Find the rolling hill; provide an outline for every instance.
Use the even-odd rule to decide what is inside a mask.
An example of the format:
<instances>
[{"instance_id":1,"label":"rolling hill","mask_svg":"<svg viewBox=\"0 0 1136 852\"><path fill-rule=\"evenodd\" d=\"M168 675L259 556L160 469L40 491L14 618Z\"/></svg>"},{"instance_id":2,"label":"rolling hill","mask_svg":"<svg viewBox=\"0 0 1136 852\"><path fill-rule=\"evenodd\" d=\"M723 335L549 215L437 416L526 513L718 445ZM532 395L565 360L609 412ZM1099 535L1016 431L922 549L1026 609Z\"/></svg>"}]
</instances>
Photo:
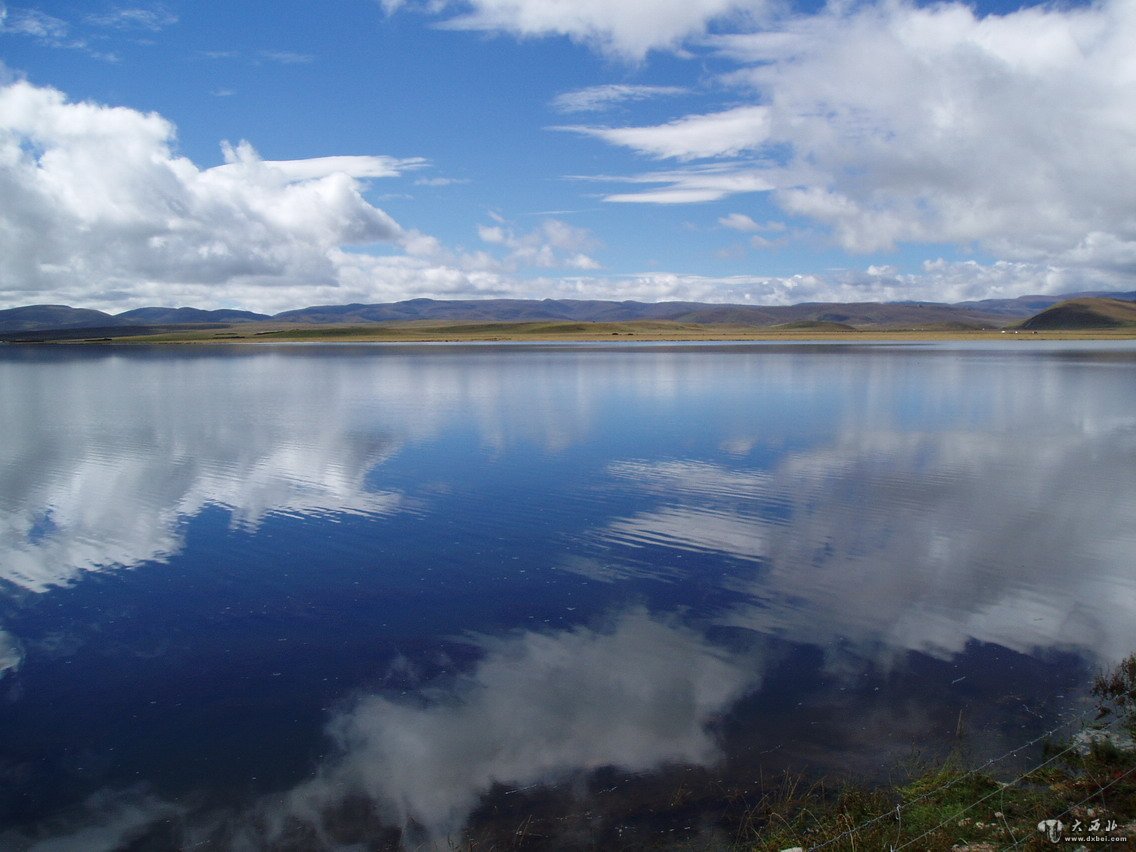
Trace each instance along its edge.
<instances>
[{"instance_id":1,"label":"rolling hill","mask_svg":"<svg viewBox=\"0 0 1136 852\"><path fill-rule=\"evenodd\" d=\"M1043 331L1094 329L1108 329L1136 327L1136 303L1112 298L1088 297L1067 300L1052 306L1019 324L1022 329Z\"/></svg>"}]
</instances>

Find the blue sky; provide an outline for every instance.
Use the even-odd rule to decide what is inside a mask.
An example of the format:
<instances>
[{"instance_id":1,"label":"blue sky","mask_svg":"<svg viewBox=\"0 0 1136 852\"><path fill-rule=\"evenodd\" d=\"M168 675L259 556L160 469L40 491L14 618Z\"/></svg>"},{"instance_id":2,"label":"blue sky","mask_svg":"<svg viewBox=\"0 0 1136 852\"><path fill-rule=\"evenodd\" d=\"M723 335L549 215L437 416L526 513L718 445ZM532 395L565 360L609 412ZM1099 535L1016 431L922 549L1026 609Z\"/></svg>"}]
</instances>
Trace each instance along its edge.
<instances>
[{"instance_id":1,"label":"blue sky","mask_svg":"<svg viewBox=\"0 0 1136 852\"><path fill-rule=\"evenodd\" d=\"M1136 0L1037 7L925 5L893 0L791 6L776 0L363 0L203 3L0 2L0 307L56 302L115 311L156 304L280 311L312 304L392 301L405 298L544 297L775 303L823 300L965 299L1136 286Z\"/></svg>"}]
</instances>

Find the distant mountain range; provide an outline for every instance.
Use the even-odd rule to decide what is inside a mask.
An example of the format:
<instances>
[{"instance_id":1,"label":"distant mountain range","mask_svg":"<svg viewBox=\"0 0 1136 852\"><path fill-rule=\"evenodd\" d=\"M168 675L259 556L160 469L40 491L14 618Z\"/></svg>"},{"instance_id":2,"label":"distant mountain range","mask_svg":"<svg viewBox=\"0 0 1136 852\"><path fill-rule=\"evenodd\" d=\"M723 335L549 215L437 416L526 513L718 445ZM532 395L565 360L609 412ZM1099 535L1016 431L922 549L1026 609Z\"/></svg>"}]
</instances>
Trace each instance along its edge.
<instances>
[{"instance_id":1,"label":"distant mountain range","mask_svg":"<svg viewBox=\"0 0 1136 852\"><path fill-rule=\"evenodd\" d=\"M641 320L664 320L712 325L720 324L768 327L823 323L862 328L968 328L999 327L1024 321L1058 323L1081 322L1090 327L1129 322L1124 303L1136 302L1136 293L1084 293L975 301L951 304L924 302L805 303L789 306L766 306L688 302L643 303L634 301L489 299L485 300L449 300L415 299L391 303L316 306L269 315L237 310L153 307L135 309L114 315L100 311L57 305L37 305L0 310L0 337L17 340L36 333L56 332L53 337L123 336L181 327L207 328L254 322L295 325L316 324L355 325L390 322L494 322L527 321L622 322ZM1071 300L1082 303L1080 307L1042 319L1049 310ZM1098 302L1118 303L1122 306L1099 308Z\"/></svg>"}]
</instances>

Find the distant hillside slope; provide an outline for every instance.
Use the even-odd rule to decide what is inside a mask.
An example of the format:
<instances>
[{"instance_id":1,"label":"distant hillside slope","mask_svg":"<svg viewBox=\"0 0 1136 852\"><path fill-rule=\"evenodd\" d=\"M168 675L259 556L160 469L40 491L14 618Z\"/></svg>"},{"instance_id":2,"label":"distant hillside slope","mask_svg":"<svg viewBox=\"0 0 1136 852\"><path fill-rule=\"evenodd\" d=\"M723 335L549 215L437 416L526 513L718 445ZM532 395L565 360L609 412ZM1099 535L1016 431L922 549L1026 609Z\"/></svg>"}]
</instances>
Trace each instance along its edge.
<instances>
[{"instance_id":1,"label":"distant hillside slope","mask_svg":"<svg viewBox=\"0 0 1136 852\"><path fill-rule=\"evenodd\" d=\"M1136 301L1136 291L1122 292L1107 292L1093 291L1050 295L1029 295L1008 299L990 299L955 303L954 307L975 309L990 315L1002 316L1008 321L1029 317L1061 302L1077 298L1098 297L1131 301Z\"/></svg>"},{"instance_id":2,"label":"distant hillside slope","mask_svg":"<svg viewBox=\"0 0 1136 852\"><path fill-rule=\"evenodd\" d=\"M231 309L205 310L185 307L177 308L155 307L147 307L124 312L114 316L114 324L149 325L162 325L188 323L233 323L268 320L270 315Z\"/></svg>"},{"instance_id":3,"label":"distant hillside slope","mask_svg":"<svg viewBox=\"0 0 1136 852\"><path fill-rule=\"evenodd\" d=\"M151 327L190 324L228 324L271 319L269 315L237 310L205 310L190 308L147 307L112 315L98 310L80 309L59 305L34 305L0 311L0 333L7 334L76 329L90 330L105 333L109 330L124 327Z\"/></svg>"},{"instance_id":4,"label":"distant hillside slope","mask_svg":"<svg viewBox=\"0 0 1136 852\"><path fill-rule=\"evenodd\" d=\"M399 321L436 321L491 322L514 321L625 322L640 320L663 320L709 324L731 324L763 327L798 322L834 322L866 327L915 327L919 326L986 327L1004 322L1003 316L970 306L962 307L932 303L816 303L787 306L766 306L685 302L646 303L633 301L563 300L451 300L416 299L396 303L367 305L316 306L277 314L273 319L286 322L340 324ZM1031 311L1024 311L1011 318L1025 318Z\"/></svg>"},{"instance_id":5,"label":"distant hillside slope","mask_svg":"<svg viewBox=\"0 0 1136 852\"><path fill-rule=\"evenodd\" d=\"M4 310L0 310L0 331L5 332L31 331L49 329L103 327L115 325L111 315L97 310L79 309L61 305L33 305Z\"/></svg>"},{"instance_id":6,"label":"distant hillside slope","mask_svg":"<svg viewBox=\"0 0 1136 852\"><path fill-rule=\"evenodd\" d=\"M1067 300L1045 310L1020 324L1020 328L1032 330L1066 330L1120 328L1136 326L1136 303L1110 298L1089 297Z\"/></svg>"}]
</instances>

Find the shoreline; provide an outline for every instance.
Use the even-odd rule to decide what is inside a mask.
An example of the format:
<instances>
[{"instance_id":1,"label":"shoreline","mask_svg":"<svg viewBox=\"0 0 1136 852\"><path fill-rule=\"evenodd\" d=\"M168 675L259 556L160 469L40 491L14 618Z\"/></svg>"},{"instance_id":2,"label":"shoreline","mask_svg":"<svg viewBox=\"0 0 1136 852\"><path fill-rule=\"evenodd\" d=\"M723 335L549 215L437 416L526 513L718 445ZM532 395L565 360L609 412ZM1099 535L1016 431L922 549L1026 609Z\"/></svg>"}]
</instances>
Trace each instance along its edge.
<instances>
[{"instance_id":1,"label":"shoreline","mask_svg":"<svg viewBox=\"0 0 1136 852\"><path fill-rule=\"evenodd\" d=\"M11 345L59 344L97 345L116 344L177 344L346 343L448 343L497 342L567 343L688 342L722 343L741 342L844 342L937 342L1055 340L1136 340L1136 327L1043 330L1009 329L878 328L772 327L659 322L646 321L613 323L539 322L459 323L377 323L373 325L286 326L252 323L223 326L125 330L115 335L111 329L82 329L19 333L0 339L0 343Z\"/></svg>"}]
</instances>

